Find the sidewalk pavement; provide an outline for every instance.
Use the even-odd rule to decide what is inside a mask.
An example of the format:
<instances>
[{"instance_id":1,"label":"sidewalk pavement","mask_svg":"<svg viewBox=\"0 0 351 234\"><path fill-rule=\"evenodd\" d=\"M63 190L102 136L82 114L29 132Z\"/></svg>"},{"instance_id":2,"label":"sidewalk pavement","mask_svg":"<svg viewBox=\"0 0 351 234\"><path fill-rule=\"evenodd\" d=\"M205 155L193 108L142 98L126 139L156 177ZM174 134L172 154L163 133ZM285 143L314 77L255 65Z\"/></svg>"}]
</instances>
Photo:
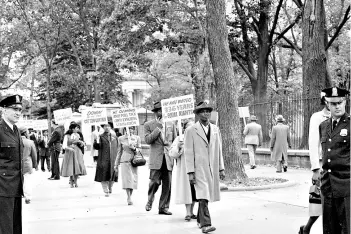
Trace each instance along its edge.
<instances>
[{"instance_id":1,"label":"sidewalk pavement","mask_svg":"<svg viewBox=\"0 0 351 234\"><path fill-rule=\"evenodd\" d=\"M196 221L184 222L185 206L174 204L174 194L171 200L170 209L172 216L158 215L158 202L161 189L157 192L152 211L146 212L144 208L147 200L148 178L149 171L147 166L139 167L139 188L133 192L133 206L127 206L127 197L120 183L115 184L111 197L105 197L100 184L94 182L95 168L91 167L92 163L91 157L87 153L85 158L88 174L79 178L79 188L69 188L68 178L62 178L58 181L47 180L49 173L38 171L33 174L33 179L36 183L31 204L23 204L23 224L24 234L74 234L107 233L116 232L126 234L149 234L202 233L196 226ZM277 177L295 181L296 185L284 188L252 191L222 191L221 196L221 201L209 204L210 213L212 218L212 223L217 229L213 234L276 234L294 234L298 233L299 226L306 223L308 219L308 194L311 178L311 171L304 169L295 169L289 168L287 173L275 173L275 167L259 166L252 171L247 164L245 167L248 177ZM311 230L311 234L322 234L321 218L319 218ZM173 173L173 184L175 184L176 172ZM176 189L174 185L172 189L172 195ZM197 211L197 204L193 210Z\"/></svg>"}]
</instances>

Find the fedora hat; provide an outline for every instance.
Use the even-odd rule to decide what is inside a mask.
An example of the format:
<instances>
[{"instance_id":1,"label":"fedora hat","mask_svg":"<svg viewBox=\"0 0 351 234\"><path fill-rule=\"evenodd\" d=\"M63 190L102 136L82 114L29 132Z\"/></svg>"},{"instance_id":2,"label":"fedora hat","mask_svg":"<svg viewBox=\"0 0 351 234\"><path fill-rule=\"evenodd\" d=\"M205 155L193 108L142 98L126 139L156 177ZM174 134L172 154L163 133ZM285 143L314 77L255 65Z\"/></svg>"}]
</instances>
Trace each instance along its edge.
<instances>
[{"instance_id":1,"label":"fedora hat","mask_svg":"<svg viewBox=\"0 0 351 234\"><path fill-rule=\"evenodd\" d=\"M279 122L284 122L285 120L282 115L277 115L276 117L276 121Z\"/></svg>"},{"instance_id":2,"label":"fedora hat","mask_svg":"<svg viewBox=\"0 0 351 234\"><path fill-rule=\"evenodd\" d=\"M159 102L155 102L154 104L154 108L153 106L152 112L157 112L160 108L161 110L161 102L157 101Z\"/></svg>"},{"instance_id":3,"label":"fedora hat","mask_svg":"<svg viewBox=\"0 0 351 234\"><path fill-rule=\"evenodd\" d=\"M255 115L251 115L250 117L250 121L257 121L257 117Z\"/></svg>"},{"instance_id":4,"label":"fedora hat","mask_svg":"<svg viewBox=\"0 0 351 234\"><path fill-rule=\"evenodd\" d=\"M201 110L206 109L210 111L211 113L213 110L213 108L206 102L202 101L198 103L195 108L193 112L195 114L196 114Z\"/></svg>"}]
</instances>

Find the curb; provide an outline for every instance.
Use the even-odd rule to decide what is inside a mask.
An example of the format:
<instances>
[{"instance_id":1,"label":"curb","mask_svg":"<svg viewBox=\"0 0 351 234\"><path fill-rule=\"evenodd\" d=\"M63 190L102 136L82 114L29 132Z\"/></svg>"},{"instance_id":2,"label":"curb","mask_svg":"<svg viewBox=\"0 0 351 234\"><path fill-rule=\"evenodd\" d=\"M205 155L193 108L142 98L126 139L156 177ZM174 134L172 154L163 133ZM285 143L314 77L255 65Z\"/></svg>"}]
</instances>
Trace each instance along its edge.
<instances>
[{"instance_id":1,"label":"curb","mask_svg":"<svg viewBox=\"0 0 351 234\"><path fill-rule=\"evenodd\" d=\"M265 185L260 186L242 187L221 187L220 190L226 192L246 191L267 190L272 189L276 189L290 187L294 186L298 183L295 181L288 181L286 182L281 183L277 184Z\"/></svg>"}]
</instances>

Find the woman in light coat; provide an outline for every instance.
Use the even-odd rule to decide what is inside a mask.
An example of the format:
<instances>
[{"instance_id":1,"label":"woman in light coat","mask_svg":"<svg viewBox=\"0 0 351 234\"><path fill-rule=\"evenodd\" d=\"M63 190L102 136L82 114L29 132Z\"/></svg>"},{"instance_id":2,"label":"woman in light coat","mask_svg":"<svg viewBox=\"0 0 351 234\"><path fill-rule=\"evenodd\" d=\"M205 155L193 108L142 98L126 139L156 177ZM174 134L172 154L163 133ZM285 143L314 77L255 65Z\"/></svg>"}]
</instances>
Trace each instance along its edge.
<instances>
[{"instance_id":1,"label":"woman in light coat","mask_svg":"<svg viewBox=\"0 0 351 234\"><path fill-rule=\"evenodd\" d=\"M114 169L118 174L118 166L121 165L122 188L126 190L127 196L127 201L128 205L133 205L131 197L134 189L137 189L138 181L138 167L133 167L130 161L134 155L136 151L141 150L141 141L139 136L135 135L135 127L129 127L130 135L129 140L127 133L123 135L118 138L118 150L117 157L115 163Z\"/></svg>"},{"instance_id":2,"label":"woman in light coat","mask_svg":"<svg viewBox=\"0 0 351 234\"><path fill-rule=\"evenodd\" d=\"M188 221L192 219L196 219L197 217L193 212L194 205L196 200L194 185L190 185L189 178L186 172L185 160L184 155L184 139L181 139L179 135L175 139L170 148L169 152L169 156L174 159L176 159L177 165L177 176L176 185L175 204L185 204L186 209L186 213L185 220ZM191 120L184 123L183 132L185 132L185 129L193 125L195 121Z\"/></svg>"}]
</instances>

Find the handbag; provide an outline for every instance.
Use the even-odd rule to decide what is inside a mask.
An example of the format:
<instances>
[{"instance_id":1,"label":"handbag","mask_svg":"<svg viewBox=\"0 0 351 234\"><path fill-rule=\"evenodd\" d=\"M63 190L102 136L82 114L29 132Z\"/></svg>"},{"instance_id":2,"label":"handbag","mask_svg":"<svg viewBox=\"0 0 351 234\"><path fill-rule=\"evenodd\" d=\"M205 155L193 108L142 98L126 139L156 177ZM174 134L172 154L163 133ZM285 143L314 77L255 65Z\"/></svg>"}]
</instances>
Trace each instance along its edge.
<instances>
[{"instance_id":1,"label":"handbag","mask_svg":"<svg viewBox=\"0 0 351 234\"><path fill-rule=\"evenodd\" d=\"M133 167L144 166L146 163L146 161L144 157L140 151L134 151L134 154L130 161L130 162Z\"/></svg>"},{"instance_id":2,"label":"handbag","mask_svg":"<svg viewBox=\"0 0 351 234\"><path fill-rule=\"evenodd\" d=\"M320 204L321 204L321 200L320 189L317 185L313 185L310 187L309 194L310 194L309 199L309 203Z\"/></svg>"}]
</instances>

